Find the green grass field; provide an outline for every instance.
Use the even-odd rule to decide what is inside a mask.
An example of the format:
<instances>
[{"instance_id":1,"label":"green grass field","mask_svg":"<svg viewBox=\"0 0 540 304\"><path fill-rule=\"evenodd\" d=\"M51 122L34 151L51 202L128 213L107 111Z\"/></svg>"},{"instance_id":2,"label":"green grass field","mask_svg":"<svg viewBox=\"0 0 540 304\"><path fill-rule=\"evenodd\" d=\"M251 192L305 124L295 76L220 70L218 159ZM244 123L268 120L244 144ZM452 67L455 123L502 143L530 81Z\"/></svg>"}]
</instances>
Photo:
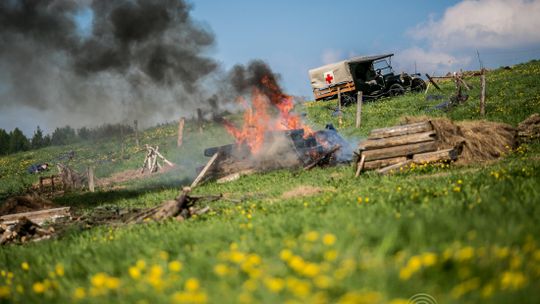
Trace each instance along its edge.
<instances>
[{"instance_id":1,"label":"green grass field","mask_svg":"<svg viewBox=\"0 0 540 304\"><path fill-rule=\"evenodd\" d=\"M103 226L90 229L70 228L57 239L22 245L3 246L0 250L0 302L37 303L171 303L407 303L411 296L426 293L441 303L539 303L540 296L540 229L537 223L540 218L540 143L533 143L511 151L501 161L460 166L421 166L392 176L380 176L370 171L355 180L352 167L317 168L310 171L285 170L248 176L227 184L207 183L195 189L194 194L225 194L230 198L242 199L242 203L220 202L210 203L212 212L183 222L170 221L123 226ZM201 153L204 147L232 142L221 127L208 125L201 135L188 121L185 145L179 149L175 148L176 124L146 130L142 143L160 144L160 151L181 168L151 178L127 182L118 187L93 193L75 192L53 200L59 205L72 206L78 212L90 212L95 207L113 205L127 208L154 206L177 195L181 186L189 183L195 168L206 160ZM145 152L138 152L131 137L125 142L130 159L121 159L118 141L49 148L0 158L0 197L4 198L19 192L38 178L24 172L28 164L52 159L69 149L77 152L72 166L81 169L89 165L96 165L99 178L119 171L137 168L142 162ZM533 61L510 70L495 70L488 74L487 119L515 125L533 113L540 112L540 62ZM357 141L373 128L394 125L405 115L447 116L455 120L479 119L478 79L470 79L473 88L469 102L447 113L426 110L441 101L425 101L423 93L364 104L363 128L353 129L355 107L346 108L340 132ZM330 122L338 126L337 118L331 115L335 102L312 102L298 107L312 125L319 128ZM453 85L447 82L442 88L449 94Z\"/></svg>"}]
</instances>

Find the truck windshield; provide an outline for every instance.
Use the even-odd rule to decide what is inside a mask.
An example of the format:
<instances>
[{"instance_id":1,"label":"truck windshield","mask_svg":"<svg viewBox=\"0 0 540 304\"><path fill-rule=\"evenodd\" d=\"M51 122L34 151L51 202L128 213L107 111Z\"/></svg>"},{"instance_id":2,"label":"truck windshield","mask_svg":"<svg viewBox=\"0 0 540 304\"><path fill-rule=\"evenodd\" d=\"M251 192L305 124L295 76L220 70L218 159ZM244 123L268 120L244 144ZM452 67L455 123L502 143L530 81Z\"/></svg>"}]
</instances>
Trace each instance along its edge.
<instances>
[{"instance_id":1,"label":"truck windshield","mask_svg":"<svg viewBox=\"0 0 540 304\"><path fill-rule=\"evenodd\" d=\"M385 59L381 59L373 62L374 68L376 70L381 70L381 74L383 75L392 74L393 72L392 68L389 62Z\"/></svg>"}]
</instances>

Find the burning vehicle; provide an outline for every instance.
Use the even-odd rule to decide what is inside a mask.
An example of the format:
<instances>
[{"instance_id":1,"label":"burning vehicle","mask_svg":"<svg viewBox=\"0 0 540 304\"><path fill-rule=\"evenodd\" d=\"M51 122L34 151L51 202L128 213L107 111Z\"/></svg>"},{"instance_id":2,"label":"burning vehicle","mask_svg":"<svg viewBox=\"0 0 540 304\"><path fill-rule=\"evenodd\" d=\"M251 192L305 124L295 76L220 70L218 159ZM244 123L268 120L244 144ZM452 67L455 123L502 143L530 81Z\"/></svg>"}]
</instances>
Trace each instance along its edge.
<instances>
[{"instance_id":1,"label":"burning vehicle","mask_svg":"<svg viewBox=\"0 0 540 304\"><path fill-rule=\"evenodd\" d=\"M294 102L293 97L283 93L272 75L265 75L256 86L252 88L249 102L243 97L239 97L238 101L244 108L243 119L240 126L226 119L221 121L228 133L235 139L235 143L223 146L207 148L204 152L205 156L212 157L206 166L200 173L197 181L204 179L220 179L231 175L258 172L263 172L285 168L302 168L308 170L316 166L331 165L350 162L353 157L353 150L349 143L342 137L338 133L332 125L327 125L325 129L316 131L302 122L300 115L293 112Z\"/></svg>"},{"instance_id":2,"label":"burning vehicle","mask_svg":"<svg viewBox=\"0 0 540 304\"><path fill-rule=\"evenodd\" d=\"M350 104L356 102L357 91L362 91L365 99L374 99L382 97L401 95L408 91L415 92L419 92L426 89L426 83L420 77L420 73L412 74L403 73L395 74L391 65L391 59L394 54L383 54L381 55L357 57L309 70L309 75L315 100L327 100L336 98L340 93L342 104Z\"/></svg>"}]
</instances>

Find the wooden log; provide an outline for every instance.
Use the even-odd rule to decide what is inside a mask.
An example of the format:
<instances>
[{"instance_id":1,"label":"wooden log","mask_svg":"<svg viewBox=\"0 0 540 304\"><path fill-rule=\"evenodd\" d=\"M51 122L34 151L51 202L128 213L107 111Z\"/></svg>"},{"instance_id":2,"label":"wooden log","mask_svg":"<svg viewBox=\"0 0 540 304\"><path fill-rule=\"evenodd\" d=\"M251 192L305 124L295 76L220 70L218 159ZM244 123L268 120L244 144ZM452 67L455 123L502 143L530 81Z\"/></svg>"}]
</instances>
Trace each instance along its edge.
<instances>
[{"instance_id":1,"label":"wooden log","mask_svg":"<svg viewBox=\"0 0 540 304\"><path fill-rule=\"evenodd\" d=\"M342 112L341 95L341 90L339 86L338 89L338 122L338 126L341 127L342 125Z\"/></svg>"},{"instance_id":2,"label":"wooden log","mask_svg":"<svg viewBox=\"0 0 540 304\"><path fill-rule=\"evenodd\" d=\"M486 70L482 69L481 80L481 86L480 105L480 114L483 118L485 115L485 106L486 88L485 71Z\"/></svg>"},{"instance_id":3,"label":"wooden log","mask_svg":"<svg viewBox=\"0 0 540 304\"><path fill-rule=\"evenodd\" d=\"M208 171L212 166L214 164L220 153L218 152L217 151L207 163L204 168L203 168L199 174L192 183L191 186L191 188L193 188L197 186L202 180L205 176Z\"/></svg>"},{"instance_id":4,"label":"wooden log","mask_svg":"<svg viewBox=\"0 0 540 304\"><path fill-rule=\"evenodd\" d=\"M361 155L360 160L357 164L357 169L355 173L355 177L358 177L363 169L364 169L365 159L365 155Z\"/></svg>"},{"instance_id":5,"label":"wooden log","mask_svg":"<svg viewBox=\"0 0 540 304\"><path fill-rule=\"evenodd\" d=\"M403 156L402 157L398 157L385 159L370 161L364 163L364 170L372 170L377 169L388 166L398 163L403 162L407 160L407 157Z\"/></svg>"},{"instance_id":6,"label":"wooden log","mask_svg":"<svg viewBox=\"0 0 540 304\"><path fill-rule=\"evenodd\" d=\"M426 131L428 132L417 133L390 137L378 139L373 139L364 141L360 143L359 148L362 150L370 150L383 148L416 143L431 141L435 140L436 135L436 131Z\"/></svg>"},{"instance_id":7,"label":"wooden log","mask_svg":"<svg viewBox=\"0 0 540 304\"><path fill-rule=\"evenodd\" d=\"M447 149L431 152L416 154L413 157L413 162L419 164L429 163L432 162L451 161L455 161L458 157L458 152L457 150L452 148L453 149Z\"/></svg>"},{"instance_id":8,"label":"wooden log","mask_svg":"<svg viewBox=\"0 0 540 304\"><path fill-rule=\"evenodd\" d=\"M41 224L46 221L50 221L53 222L59 219L64 218L68 218L71 216L70 211L70 207L62 207L60 208L48 209L30 212L19 213L0 216L0 220L3 224L10 225L16 223L19 219L24 217L28 219L37 224Z\"/></svg>"},{"instance_id":9,"label":"wooden log","mask_svg":"<svg viewBox=\"0 0 540 304\"><path fill-rule=\"evenodd\" d=\"M425 74L429 81L429 83L433 84L433 85L437 90L441 91L441 89L436 83L432 77L426 73L427 74Z\"/></svg>"},{"instance_id":10,"label":"wooden log","mask_svg":"<svg viewBox=\"0 0 540 304\"><path fill-rule=\"evenodd\" d=\"M95 191L94 176L94 168L92 167L88 167L88 187L90 192L94 192Z\"/></svg>"},{"instance_id":11,"label":"wooden log","mask_svg":"<svg viewBox=\"0 0 540 304\"><path fill-rule=\"evenodd\" d=\"M434 129L430 121L426 121L422 122L404 125L378 129L375 129L370 132L368 139L377 139L395 136L399 136L403 135L426 132Z\"/></svg>"},{"instance_id":12,"label":"wooden log","mask_svg":"<svg viewBox=\"0 0 540 304\"><path fill-rule=\"evenodd\" d=\"M179 121L178 129L177 146L177 147L181 147L183 142L183 133L185 121L184 117L182 117Z\"/></svg>"},{"instance_id":13,"label":"wooden log","mask_svg":"<svg viewBox=\"0 0 540 304\"><path fill-rule=\"evenodd\" d=\"M431 141L427 142L405 145L392 147L373 150L365 151L363 153L366 157L366 161L369 161L381 159L392 158L400 156L411 156L415 154L434 151L438 149L435 141Z\"/></svg>"},{"instance_id":14,"label":"wooden log","mask_svg":"<svg viewBox=\"0 0 540 304\"><path fill-rule=\"evenodd\" d=\"M376 171L380 174L386 174L398 171L412 163L412 160L409 159L399 163L388 166L378 170Z\"/></svg>"},{"instance_id":15,"label":"wooden log","mask_svg":"<svg viewBox=\"0 0 540 304\"><path fill-rule=\"evenodd\" d=\"M357 95L357 99L356 116L356 128L359 128L361 125L361 121L362 103L362 99L363 99L362 95L362 91L358 91Z\"/></svg>"}]
</instances>

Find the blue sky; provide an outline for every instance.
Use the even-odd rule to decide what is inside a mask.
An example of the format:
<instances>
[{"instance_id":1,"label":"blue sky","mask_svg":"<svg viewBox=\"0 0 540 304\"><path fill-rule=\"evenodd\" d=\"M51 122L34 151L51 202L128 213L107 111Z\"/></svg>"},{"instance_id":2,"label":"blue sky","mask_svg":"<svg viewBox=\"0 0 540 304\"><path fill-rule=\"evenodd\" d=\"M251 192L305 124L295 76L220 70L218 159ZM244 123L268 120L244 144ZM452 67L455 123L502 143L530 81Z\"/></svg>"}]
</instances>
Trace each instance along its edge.
<instances>
[{"instance_id":1,"label":"blue sky","mask_svg":"<svg viewBox=\"0 0 540 304\"><path fill-rule=\"evenodd\" d=\"M521 16L533 29L532 13L523 15L524 11L530 11L530 7L525 7L520 0L498 1L494 0L480 1L346 1L253 1L242 0L238 1L195 1L192 16L213 30L218 41L213 55L227 67L256 58L266 60L275 71L282 75L283 85L290 94L310 96L311 90L307 76L307 70L332 61L354 56L392 52L396 70L414 71L415 61L419 72L441 74L461 68L467 69L478 68L476 53L477 48L485 65L489 67L512 64L540 56L540 39L533 37L528 41L519 41L513 45L491 45L480 39L475 46L476 35L491 35L501 40L512 34L512 28L497 32L500 23L505 23L503 11L509 11L500 2L516 10L515 14L505 19L515 19ZM460 38L454 38L464 33L467 37L462 38L464 45L438 46L446 39L455 44L461 44ZM458 25L450 31L445 31L452 19L460 19L456 15L465 19L457 21ZM473 21L477 13L491 15L484 21ZM521 24L515 24L517 31L528 31ZM470 35L469 30L473 31L474 35Z\"/></svg>"},{"instance_id":2,"label":"blue sky","mask_svg":"<svg viewBox=\"0 0 540 304\"><path fill-rule=\"evenodd\" d=\"M493 68L540 58L540 0L486 0L392 1L388 0L370 1L341 0L335 1L290 1L278 0L270 1L242 0L228 1L209 0L205 1L192 1L191 18L215 34L216 44L206 55L218 60L226 70L236 64L244 64L253 59L261 59L267 62L273 70L281 75L281 84L290 95L311 97L311 90L307 74L309 69L354 56L394 52L393 62L396 72L414 72L415 63L419 72L439 75L462 69L478 69L479 65L476 55L477 49L486 67ZM30 137L38 124L48 132L68 123L86 124L81 118L89 117L88 113L56 113L63 108L41 112L41 109L26 107L4 108L0 99L0 127L9 131L18 126ZM91 31L92 13L86 8L76 18L81 36ZM101 121L95 123L129 121L125 117L117 121ZM185 113L177 113L171 113L171 117L177 117ZM3 90L0 78L0 95Z\"/></svg>"},{"instance_id":3,"label":"blue sky","mask_svg":"<svg viewBox=\"0 0 540 304\"><path fill-rule=\"evenodd\" d=\"M432 17L440 16L446 8L459 1L448 1L340 1L254 1L241 0L237 1L195 1L192 16L212 29L218 39L214 55L227 67L256 58L265 59L282 77L284 86L291 94L302 95L309 95L311 91L307 74L308 69L321 65L332 59L343 59L352 55L363 55L398 51L411 45L407 30Z\"/></svg>"}]
</instances>

